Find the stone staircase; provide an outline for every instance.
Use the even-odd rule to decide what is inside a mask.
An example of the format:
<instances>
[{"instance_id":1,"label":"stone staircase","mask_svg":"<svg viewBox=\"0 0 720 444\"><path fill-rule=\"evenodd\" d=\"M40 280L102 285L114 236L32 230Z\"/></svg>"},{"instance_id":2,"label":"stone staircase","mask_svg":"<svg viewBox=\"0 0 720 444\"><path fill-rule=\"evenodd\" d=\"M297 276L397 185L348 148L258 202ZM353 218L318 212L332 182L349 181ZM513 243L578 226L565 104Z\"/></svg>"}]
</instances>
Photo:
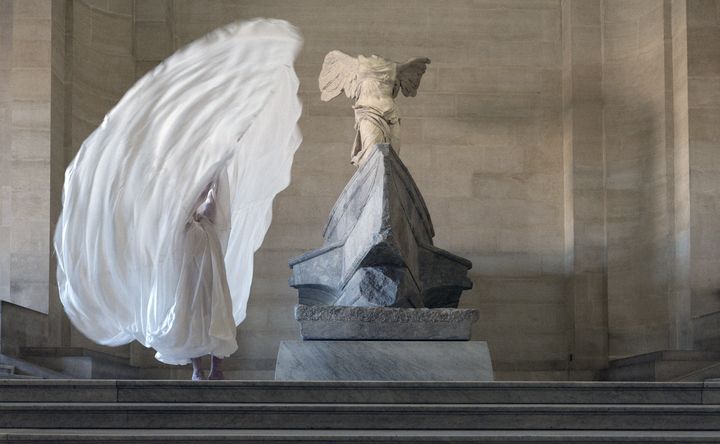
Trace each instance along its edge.
<instances>
[{"instance_id":1,"label":"stone staircase","mask_svg":"<svg viewBox=\"0 0 720 444\"><path fill-rule=\"evenodd\" d=\"M572 443L720 443L720 382L676 383L612 382L514 382L475 383L401 382L152 381L111 380L0 380L0 442L183 442L309 442L342 443L379 442Z\"/></svg>"},{"instance_id":2,"label":"stone staircase","mask_svg":"<svg viewBox=\"0 0 720 444\"><path fill-rule=\"evenodd\" d=\"M611 361L609 367L601 372L601 379L612 381L650 381L701 382L709 379L720 378L720 352L672 350L665 350L628 357Z\"/></svg>"},{"instance_id":3,"label":"stone staircase","mask_svg":"<svg viewBox=\"0 0 720 444\"><path fill-rule=\"evenodd\" d=\"M118 357L102 352L76 347L21 347L20 352L20 358L41 367L78 379L136 379L139 373L139 369L130 365L127 358Z\"/></svg>"},{"instance_id":4,"label":"stone staircase","mask_svg":"<svg viewBox=\"0 0 720 444\"><path fill-rule=\"evenodd\" d=\"M16 357L5 355L0 353L0 380L9 379L69 379L69 376L59 372L39 366L31 362L26 361Z\"/></svg>"}]
</instances>

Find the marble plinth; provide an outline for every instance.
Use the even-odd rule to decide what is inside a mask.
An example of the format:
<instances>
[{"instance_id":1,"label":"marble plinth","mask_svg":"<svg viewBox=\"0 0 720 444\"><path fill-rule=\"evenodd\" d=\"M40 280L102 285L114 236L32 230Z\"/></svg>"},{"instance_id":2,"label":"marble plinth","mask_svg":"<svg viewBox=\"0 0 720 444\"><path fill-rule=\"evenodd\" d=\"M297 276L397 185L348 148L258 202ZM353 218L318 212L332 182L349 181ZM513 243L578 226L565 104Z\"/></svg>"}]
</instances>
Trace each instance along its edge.
<instances>
[{"instance_id":1,"label":"marble plinth","mask_svg":"<svg viewBox=\"0 0 720 444\"><path fill-rule=\"evenodd\" d=\"M494 379L489 351L486 342L477 341L282 341L279 348L275 376L275 380L294 380L395 381L490 381Z\"/></svg>"},{"instance_id":2,"label":"marble plinth","mask_svg":"<svg viewBox=\"0 0 720 444\"><path fill-rule=\"evenodd\" d=\"M301 327L301 337L305 340L410 340L420 341L441 340L461 340L466 341L470 339L472 326L478 319L478 312L473 309L452 309L448 308L426 309L415 309L380 307L311 306L302 304L295 307L295 317Z\"/></svg>"}]
</instances>

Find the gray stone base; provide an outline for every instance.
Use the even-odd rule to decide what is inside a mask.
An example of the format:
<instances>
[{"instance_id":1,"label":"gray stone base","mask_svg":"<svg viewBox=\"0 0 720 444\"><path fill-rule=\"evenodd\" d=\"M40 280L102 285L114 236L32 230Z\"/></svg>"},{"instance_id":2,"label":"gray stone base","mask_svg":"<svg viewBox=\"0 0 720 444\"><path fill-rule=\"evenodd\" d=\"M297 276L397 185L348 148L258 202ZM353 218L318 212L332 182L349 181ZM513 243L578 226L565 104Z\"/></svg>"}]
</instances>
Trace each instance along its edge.
<instances>
[{"instance_id":1,"label":"gray stone base","mask_svg":"<svg viewBox=\"0 0 720 444\"><path fill-rule=\"evenodd\" d=\"M362 381L374 380L383 381L490 381L494 379L489 351L486 342L477 341L282 341L279 349L275 374L275 380L329 380Z\"/></svg>"},{"instance_id":2,"label":"gray stone base","mask_svg":"<svg viewBox=\"0 0 720 444\"><path fill-rule=\"evenodd\" d=\"M362 307L311 305L296 305L295 316L301 327L301 337L306 340L410 340L414 341L449 340L470 340L472 324L478 320L478 312L473 309L436 308L432 309L393 308L387 307Z\"/></svg>"}]
</instances>

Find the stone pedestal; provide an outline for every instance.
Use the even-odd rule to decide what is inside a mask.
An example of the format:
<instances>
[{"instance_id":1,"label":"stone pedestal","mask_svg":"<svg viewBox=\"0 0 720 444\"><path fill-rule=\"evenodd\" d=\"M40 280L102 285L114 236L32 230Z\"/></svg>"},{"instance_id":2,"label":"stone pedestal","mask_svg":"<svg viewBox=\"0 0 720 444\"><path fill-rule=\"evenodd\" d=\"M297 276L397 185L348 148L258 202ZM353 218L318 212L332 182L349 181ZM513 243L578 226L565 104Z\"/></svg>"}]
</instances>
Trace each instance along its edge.
<instances>
[{"instance_id":1,"label":"stone pedestal","mask_svg":"<svg viewBox=\"0 0 720 444\"><path fill-rule=\"evenodd\" d=\"M472 309L409 309L382 307L309 306L305 305L296 305L295 316L301 327L301 336L303 340L385 340L428 341L437 340L448 341L452 340L469 341L471 334L471 327L478 319L477 311Z\"/></svg>"},{"instance_id":2,"label":"stone pedestal","mask_svg":"<svg viewBox=\"0 0 720 444\"><path fill-rule=\"evenodd\" d=\"M327 305L369 307L440 308L456 308L462 292L473 287L467 274L473 263L433 245L434 229L424 199L406 167L389 144L377 144L364 164L356 171L335 203L323 233L324 243L321 248L308 252L291 260L292 275L289 284L298 290L299 302L306 305Z\"/></svg>"},{"instance_id":3,"label":"stone pedestal","mask_svg":"<svg viewBox=\"0 0 720 444\"><path fill-rule=\"evenodd\" d=\"M354 381L371 380L394 381L493 381L493 374L488 345L482 341L469 341L472 325L479 318L475 309L417 309L377 307L309 306L297 305L294 314L301 326L302 341L282 341L278 352L275 380L341 380Z\"/></svg>"},{"instance_id":4,"label":"stone pedestal","mask_svg":"<svg viewBox=\"0 0 720 444\"><path fill-rule=\"evenodd\" d=\"M300 305L296 307L296 319L301 325L302 341L285 341L281 343L277 359L275 380L489 381L493 379L492 367L486 342L470 342L472 324L479 319L476 310L457 309L461 292L473 287L467 272L472 266L470 261L433 245L434 229L424 199L406 167L389 144L377 144L367 153L367 160L359 167L335 203L323 233L324 245L291 260L292 275L289 284L298 290Z\"/></svg>"},{"instance_id":5,"label":"stone pedestal","mask_svg":"<svg viewBox=\"0 0 720 444\"><path fill-rule=\"evenodd\" d=\"M278 380L408 381L493 381L493 374L489 351L486 342L476 341L282 341L279 349L275 377Z\"/></svg>"}]
</instances>

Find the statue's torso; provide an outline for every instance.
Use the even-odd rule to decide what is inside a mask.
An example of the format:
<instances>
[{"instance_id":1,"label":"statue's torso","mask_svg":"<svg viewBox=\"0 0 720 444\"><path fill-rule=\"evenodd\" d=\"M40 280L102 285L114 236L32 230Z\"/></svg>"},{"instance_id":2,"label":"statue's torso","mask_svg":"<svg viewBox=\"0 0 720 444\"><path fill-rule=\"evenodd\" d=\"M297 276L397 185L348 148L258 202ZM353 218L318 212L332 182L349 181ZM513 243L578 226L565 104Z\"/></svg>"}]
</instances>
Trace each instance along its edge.
<instances>
[{"instance_id":1,"label":"statue's torso","mask_svg":"<svg viewBox=\"0 0 720 444\"><path fill-rule=\"evenodd\" d=\"M384 113L397 112L397 106L393 99L393 92L397 77L397 63L373 55L368 57L362 56L358 57L358 73L359 93L355 106L365 106L374 108Z\"/></svg>"}]
</instances>

